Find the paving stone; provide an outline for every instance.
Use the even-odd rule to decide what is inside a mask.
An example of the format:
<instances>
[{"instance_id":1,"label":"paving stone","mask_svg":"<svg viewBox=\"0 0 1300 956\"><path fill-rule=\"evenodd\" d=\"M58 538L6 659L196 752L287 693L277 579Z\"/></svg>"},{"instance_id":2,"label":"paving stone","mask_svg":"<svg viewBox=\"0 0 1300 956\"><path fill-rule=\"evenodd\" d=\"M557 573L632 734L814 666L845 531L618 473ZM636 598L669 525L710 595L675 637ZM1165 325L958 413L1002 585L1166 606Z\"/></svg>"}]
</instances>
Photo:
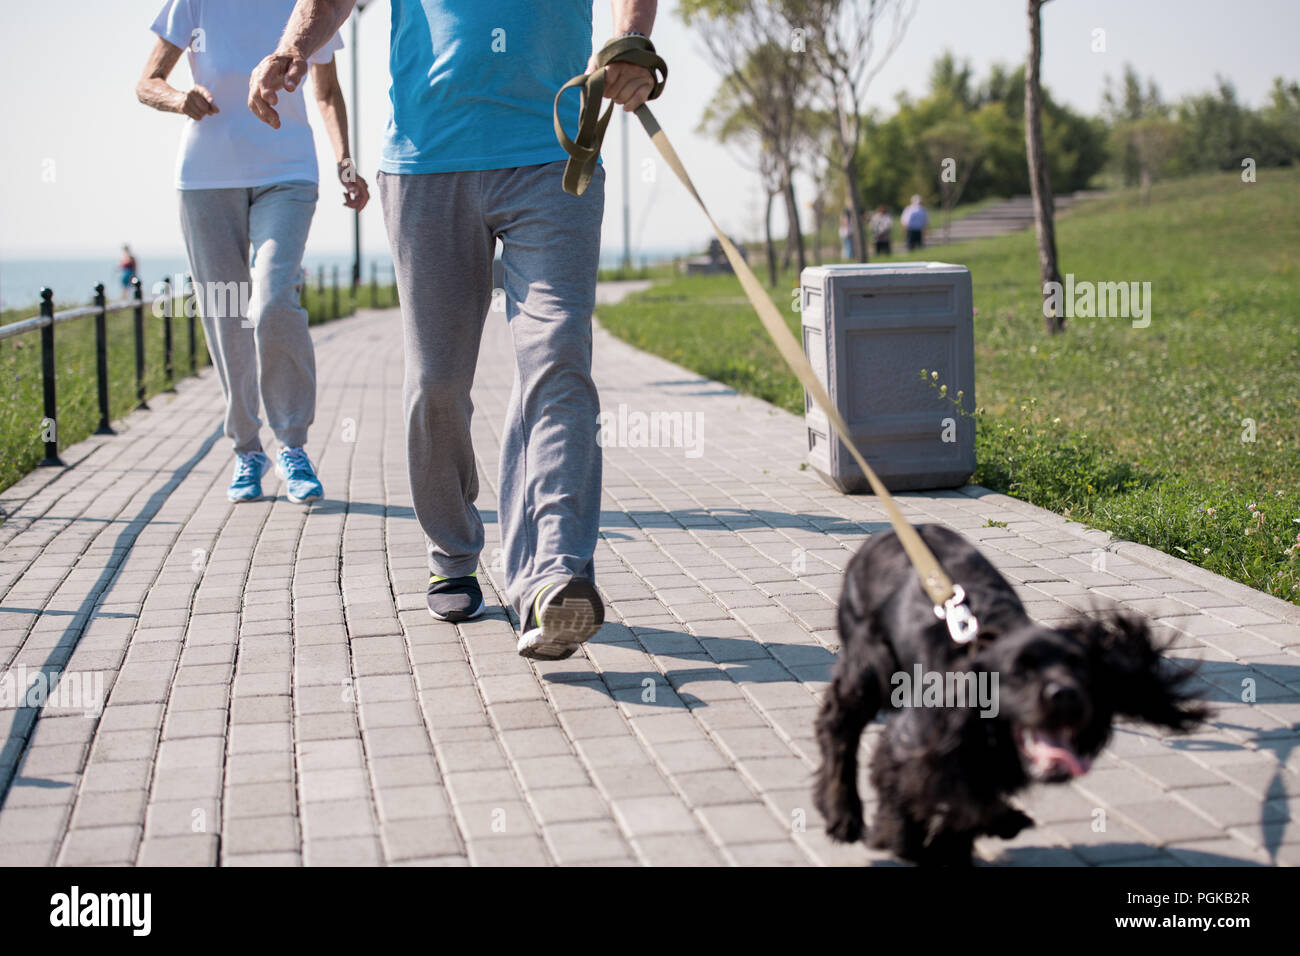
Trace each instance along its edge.
<instances>
[{"instance_id":1,"label":"paving stone","mask_svg":"<svg viewBox=\"0 0 1300 956\"><path fill-rule=\"evenodd\" d=\"M471 844L469 849L471 863L480 866L545 866L552 862L541 839L534 836L485 841L481 841Z\"/></svg>"},{"instance_id":2,"label":"paving stone","mask_svg":"<svg viewBox=\"0 0 1300 956\"><path fill-rule=\"evenodd\" d=\"M0 817L0 845L33 842L56 844L63 834L69 815L68 807L56 806L36 808L22 807L8 808Z\"/></svg>"},{"instance_id":3,"label":"paving stone","mask_svg":"<svg viewBox=\"0 0 1300 956\"><path fill-rule=\"evenodd\" d=\"M736 804L754 800L754 794L739 772L729 768L724 769L681 773L673 775L675 782L682 790L690 804L695 807L705 807L722 804Z\"/></svg>"},{"instance_id":4,"label":"paving stone","mask_svg":"<svg viewBox=\"0 0 1300 956\"><path fill-rule=\"evenodd\" d=\"M250 783L226 788L224 803L226 815L230 818L261 816L284 816L294 814L297 803L295 787L289 779L264 783Z\"/></svg>"},{"instance_id":5,"label":"paving stone","mask_svg":"<svg viewBox=\"0 0 1300 956\"><path fill-rule=\"evenodd\" d=\"M298 819L293 816L280 815L239 818L226 821L222 835L222 852L224 856L230 857L254 853L296 852L301 845Z\"/></svg>"},{"instance_id":6,"label":"paving stone","mask_svg":"<svg viewBox=\"0 0 1300 956\"><path fill-rule=\"evenodd\" d=\"M542 826L550 828L553 824L604 819L612 815L609 806L597 790L591 785L549 789L531 790L528 794L529 801Z\"/></svg>"},{"instance_id":7,"label":"paving stone","mask_svg":"<svg viewBox=\"0 0 1300 956\"><path fill-rule=\"evenodd\" d=\"M386 859L391 862L421 858L457 855L462 852L462 845L454 822L450 816L389 821L383 825L381 832Z\"/></svg>"},{"instance_id":8,"label":"paving stone","mask_svg":"<svg viewBox=\"0 0 1300 956\"><path fill-rule=\"evenodd\" d=\"M251 784L294 781L294 763L292 755L279 753L258 754L231 755L227 763L225 784L230 787Z\"/></svg>"},{"instance_id":9,"label":"paving stone","mask_svg":"<svg viewBox=\"0 0 1300 956\"><path fill-rule=\"evenodd\" d=\"M515 759L513 765L526 790L568 787L580 787L589 784L589 777L580 760L576 757L568 755Z\"/></svg>"},{"instance_id":10,"label":"paving stone","mask_svg":"<svg viewBox=\"0 0 1300 956\"><path fill-rule=\"evenodd\" d=\"M1185 806L1169 799L1155 801L1124 804L1118 812L1162 843L1211 837L1222 832L1221 828Z\"/></svg>"},{"instance_id":11,"label":"paving stone","mask_svg":"<svg viewBox=\"0 0 1300 956\"><path fill-rule=\"evenodd\" d=\"M1273 862L1267 853L1230 837L1205 840L1181 841L1168 844L1163 850L1186 865L1195 866L1226 866L1256 864L1268 864Z\"/></svg>"},{"instance_id":12,"label":"paving stone","mask_svg":"<svg viewBox=\"0 0 1300 956\"><path fill-rule=\"evenodd\" d=\"M746 843L728 847L728 851L740 866L770 867L807 866L812 865L806 855L792 842L775 841Z\"/></svg>"},{"instance_id":13,"label":"paving stone","mask_svg":"<svg viewBox=\"0 0 1300 956\"><path fill-rule=\"evenodd\" d=\"M1104 804L1115 805L1153 801L1158 799L1163 795L1159 786L1125 770L1096 769L1076 781L1076 786L1086 794Z\"/></svg>"},{"instance_id":14,"label":"paving stone","mask_svg":"<svg viewBox=\"0 0 1300 956\"><path fill-rule=\"evenodd\" d=\"M144 760L96 763L92 762L86 767L81 790L88 793L143 789L147 786L153 769L150 761ZM0 814L1 821L4 814Z\"/></svg>"},{"instance_id":15,"label":"paving stone","mask_svg":"<svg viewBox=\"0 0 1300 956\"><path fill-rule=\"evenodd\" d=\"M304 803L354 799L364 799L369 793L369 781L365 770L360 768L344 768L323 770L304 770L301 775L299 785L301 797Z\"/></svg>"},{"instance_id":16,"label":"paving stone","mask_svg":"<svg viewBox=\"0 0 1300 956\"><path fill-rule=\"evenodd\" d=\"M689 833L674 833L670 834L646 836L635 840L635 846L648 864L658 866L719 866L725 863L720 851L701 834Z\"/></svg>"},{"instance_id":17,"label":"paving stone","mask_svg":"<svg viewBox=\"0 0 1300 956\"><path fill-rule=\"evenodd\" d=\"M75 866L128 865L134 863L142 829L137 825L93 828L89 830L71 829L65 838L59 857L60 865Z\"/></svg>"},{"instance_id":18,"label":"paving stone","mask_svg":"<svg viewBox=\"0 0 1300 956\"><path fill-rule=\"evenodd\" d=\"M304 839L310 844L342 838L377 835L377 829L369 801L364 799L341 799L310 803L304 806L302 826Z\"/></svg>"},{"instance_id":19,"label":"paving stone","mask_svg":"<svg viewBox=\"0 0 1300 956\"><path fill-rule=\"evenodd\" d=\"M573 753L573 747L568 739L558 726L528 728L506 731L501 734L502 743L512 759L517 760L533 757L558 756Z\"/></svg>"},{"instance_id":20,"label":"paving stone","mask_svg":"<svg viewBox=\"0 0 1300 956\"><path fill-rule=\"evenodd\" d=\"M631 849L613 821L606 819L556 824L546 828L546 841L551 848L558 863L565 865L592 862L602 863L608 860L625 858L631 853Z\"/></svg>"},{"instance_id":21,"label":"paving stone","mask_svg":"<svg viewBox=\"0 0 1300 956\"><path fill-rule=\"evenodd\" d=\"M187 798L150 801L144 820L146 836L150 838L178 836L219 831L221 822L220 805L218 799L205 797Z\"/></svg>"},{"instance_id":22,"label":"paving stone","mask_svg":"<svg viewBox=\"0 0 1300 956\"><path fill-rule=\"evenodd\" d=\"M528 805L521 800L496 800L483 802L459 804L456 809L456 816L461 832L472 845L474 841L509 839L537 833L537 827Z\"/></svg>"},{"instance_id":23,"label":"paving stone","mask_svg":"<svg viewBox=\"0 0 1300 956\"><path fill-rule=\"evenodd\" d=\"M624 737L628 735L628 721L618 709L611 707L604 707L600 709L588 709L561 713L560 719L565 731L577 742L601 737Z\"/></svg>"},{"instance_id":24,"label":"paving stone","mask_svg":"<svg viewBox=\"0 0 1300 956\"><path fill-rule=\"evenodd\" d=\"M368 732L364 737L367 753L373 757L420 755L429 753L431 749L428 735L423 727L397 727L379 729Z\"/></svg>"},{"instance_id":25,"label":"paving stone","mask_svg":"<svg viewBox=\"0 0 1300 956\"><path fill-rule=\"evenodd\" d=\"M143 820L147 794L142 790L90 793L84 794L75 804L72 819L72 826L82 829L104 826L136 825Z\"/></svg>"},{"instance_id":26,"label":"paving stone","mask_svg":"<svg viewBox=\"0 0 1300 956\"><path fill-rule=\"evenodd\" d=\"M376 795L380 818L384 822L449 815L452 810L445 787L429 785L416 785L418 786L384 788L379 790Z\"/></svg>"},{"instance_id":27,"label":"paving stone","mask_svg":"<svg viewBox=\"0 0 1300 956\"><path fill-rule=\"evenodd\" d=\"M774 842L779 843L790 837L790 829L781 825L766 807L752 802L727 805L709 806L700 811L706 825L729 851L735 844Z\"/></svg>"},{"instance_id":28,"label":"paving stone","mask_svg":"<svg viewBox=\"0 0 1300 956\"><path fill-rule=\"evenodd\" d=\"M1225 784L1178 789L1177 794L1178 799L1223 828L1260 822L1266 823L1286 820L1290 817L1285 807L1269 802L1259 804L1240 786Z\"/></svg>"},{"instance_id":29,"label":"paving stone","mask_svg":"<svg viewBox=\"0 0 1300 956\"><path fill-rule=\"evenodd\" d=\"M218 853L218 840L216 834L189 834L191 835L153 838L147 836L141 844L137 860L138 865L171 867L176 866L212 866L216 864Z\"/></svg>"},{"instance_id":30,"label":"paving stone","mask_svg":"<svg viewBox=\"0 0 1300 956\"><path fill-rule=\"evenodd\" d=\"M699 830L699 825L686 805L677 796L648 796L613 800L613 807L616 818L624 829L634 838L665 833L691 833Z\"/></svg>"}]
</instances>

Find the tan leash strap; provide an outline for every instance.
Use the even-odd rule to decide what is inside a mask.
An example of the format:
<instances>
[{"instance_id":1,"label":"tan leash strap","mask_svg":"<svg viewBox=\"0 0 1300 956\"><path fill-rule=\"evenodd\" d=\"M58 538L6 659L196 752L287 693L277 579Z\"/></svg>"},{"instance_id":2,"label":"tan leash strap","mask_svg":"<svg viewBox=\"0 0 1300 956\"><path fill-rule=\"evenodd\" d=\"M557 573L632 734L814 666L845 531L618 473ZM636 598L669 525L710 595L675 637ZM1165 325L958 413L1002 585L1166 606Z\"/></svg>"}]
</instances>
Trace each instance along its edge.
<instances>
[{"instance_id":1,"label":"tan leash strap","mask_svg":"<svg viewBox=\"0 0 1300 956\"><path fill-rule=\"evenodd\" d=\"M964 590L954 585L921 537L898 508L887 489L856 447L849 429L817 377L802 348L739 251L711 215L676 152L647 105L643 105L635 112L656 148L706 216L748 298L784 360L823 413L868 480L916 571L938 617L946 621L953 640L964 644L974 639L979 625L965 602ZM599 87L603 91L603 67L615 59L624 59L617 53L607 58L603 55L613 45L644 38L628 37L613 41L601 51L600 66L594 73L569 81L564 90L586 80L590 83L583 90L591 90L590 79L600 73ZM565 190L577 194L585 189L591 175L570 177L570 169L578 158L573 152L565 170ZM581 161L593 167L602 142L598 139L593 143L588 140ZM559 124L557 109L556 124L562 146L569 150ZM601 135L608 118L608 111L597 127ZM576 191L569 189L571 180L582 187ZM599 100L585 99L584 114L591 103ZM663 88L659 83L655 95Z\"/></svg>"}]
</instances>

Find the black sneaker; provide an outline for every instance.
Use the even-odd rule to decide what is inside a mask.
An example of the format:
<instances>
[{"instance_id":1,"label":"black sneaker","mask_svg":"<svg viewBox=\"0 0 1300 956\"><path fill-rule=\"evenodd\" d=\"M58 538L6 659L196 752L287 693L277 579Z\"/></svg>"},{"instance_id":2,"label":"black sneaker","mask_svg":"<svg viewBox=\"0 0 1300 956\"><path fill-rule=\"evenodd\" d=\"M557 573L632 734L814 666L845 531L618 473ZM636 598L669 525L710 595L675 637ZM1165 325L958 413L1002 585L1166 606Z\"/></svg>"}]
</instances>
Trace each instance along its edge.
<instances>
[{"instance_id":1,"label":"black sneaker","mask_svg":"<svg viewBox=\"0 0 1300 956\"><path fill-rule=\"evenodd\" d=\"M458 622L472 619L482 614L485 609L482 593L475 572L468 576L450 578L437 575L431 576L427 591L427 603L430 614L439 621Z\"/></svg>"},{"instance_id":2,"label":"black sneaker","mask_svg":"<svg viewBox=\"0 0 1300 956\"><path fill-rule=\"evenodd\" d=\"M593 584L583 578L572 578L566 582L548 585L539 590L531 606L517 648L518 653L523 657L544 660L560 660L571 656L581 644L597 633L603 623L604 613L603 603Z\"/></svg>"}]
</instances>

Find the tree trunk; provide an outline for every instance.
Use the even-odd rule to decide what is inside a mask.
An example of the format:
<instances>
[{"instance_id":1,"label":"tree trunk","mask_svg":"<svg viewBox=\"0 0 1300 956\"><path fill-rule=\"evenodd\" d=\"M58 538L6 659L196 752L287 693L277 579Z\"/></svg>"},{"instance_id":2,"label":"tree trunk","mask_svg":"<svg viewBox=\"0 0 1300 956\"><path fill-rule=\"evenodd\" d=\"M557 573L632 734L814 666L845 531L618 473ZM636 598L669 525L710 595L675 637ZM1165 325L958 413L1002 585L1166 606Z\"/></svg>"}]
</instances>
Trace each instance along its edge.
<instances>
[{"instance_id":1,"label":"tree trunk","mask_svg":"<svg viewBox=\"0 0 1300 956\"><path fill-rule=\"evenodd\" d=\"M814 238L812 246L812 253L815 266L823 263L822 245L823 221L820 206L815 206L813 212L814 223L813 224L813 234Z\"/></svg>"},{"instance_id":2,"label":"tree trunk","mask_svg":"<svg viewBox=\"0 0 1300 956\"><path fill-rule=\"evenodd\" d=\"M848 128L849 120L845 114L842 104L837 100L835 114L835 130L839 147L841 169L844 179L848 202L853 218L852 242L855 261L865 263L867 259L866 235L860 196L856 160L858 145L853 135L853 131Z\"/></svg>"},{"instance_id":3,"label":"tree trunk","mask_svg":"<svg viewBox=\"0 0 1300 956\"><path fill-rule=\"evenodd\" d=\"M780 261L780 268L782 272L789 269L794 251L794 231L795 225L790 217L788 197L789 174L788 170L783 177L780 189L780 196L786 208L786 216L787 228L785 240L782 250Z\"/></svg>"},{"instance_id":4,"label":"tree trunk","mask_svg":"<svg viewBox=\"0 0 1300 956\"><path fill-rule=\"evenodd\" d=\"M775 288L777 281L777 267L776 254L772 232L771 217L773 201L775 193L768 191L766 196L765 213L765 242L769 276L769 285Z\"/></svg>"},{"instance_id":5,"label":"tree trunk","mask_svg":"<svg viewBox=\"0 0 1300 956\"><path fill-rule=\"evenodd\" d=\"M796 264L800 274L807 267L807 257L795 190L792 176L788 176L783 190L787 213L788 231L787 248L793 248Z\"/></svg>"},{"instance_id":6,"label":"tree trunk","mask_svg":"<svg viewBox=\"0 0 1300 956\"><path fill-rule=\"evenodd\" d=\"M859 191L856 164L851 157L844 164L842 170L845 180L849 204L853 218L853 226L852 241L854 246L855 262L864 263L868 261L864 218Z\"/></svg>"},{"instance_id":7,"label":"tree trunk","mask_svg":"<svg viewBox=\"0 0 1300 956\"><path fill-rule=\"evenodd\" d=\"M1031 192L1034 206L1037 243L1045 309L1049 294L1047 288L1048 283L1061 284L1054 229L1054 204L1043 140L1041 113L1041 6L1047 0L1028 0L1029 53L1026 67L1025 86L1025 119L1027 154ZM1054 309L1044 317L1048 334L1056 334L1064 329L1065 315L1056 315Z\"/></svg>"}]
</instances>

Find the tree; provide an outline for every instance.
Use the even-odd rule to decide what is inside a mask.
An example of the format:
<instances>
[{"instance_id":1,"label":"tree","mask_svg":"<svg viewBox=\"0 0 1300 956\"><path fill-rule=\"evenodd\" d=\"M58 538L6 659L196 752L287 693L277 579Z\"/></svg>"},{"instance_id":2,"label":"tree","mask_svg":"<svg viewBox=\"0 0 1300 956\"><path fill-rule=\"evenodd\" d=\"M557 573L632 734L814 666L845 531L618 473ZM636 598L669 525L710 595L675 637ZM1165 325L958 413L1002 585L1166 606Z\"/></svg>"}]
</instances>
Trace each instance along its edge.
<instances>
[{"instance_id":1,"label":"tree","mask_svg":"<svg viewBox=\"0 0 1300 956\"><path fill-rule=\"evenodd\" d=\"M1149 80L1144 92L1141 78L1132 64L1125 64L1123 77L1117 87L1107 75L1103 95L1103 114L1112 126L1112 148L1115 163L1126 186L1138 185L1143 175L1135 141L1131 135L1131 125L1149 117L1166 115L1167 111L1153 80Z\"/></svg>"},{"instance_id":2,"label":"tree","mask_svg":"<svg viewBox=\"0 0 1300 956\"><path fill-rule=\"evenodd\" d=\"M680 9L687 23L699 29L712 60L723 75L723 82L701 125L713 127L721 140L750 131L759 151L758 161L766 189L774 182L785 206L788 235L782 264L788 266L793 255L801 272L807 262L794 183L797 160L811 134L805 123L810 99L810 63L800 38L795 37L778 5L756 0L687 0ZM773 194L769 192L765 213L771 257L770 216ZM770 274L775 282L775 267L770 265Z\"/></svg>"},{"instance_id":3,"label":"tree","mask_svg":"<svg viewBox=\"0 0 1300 956\"><path fill-rule=\"evenodd\" d=\"M1300 163L1300 84L1294 81L1287 83L1280 77L1275 77L1270 94L1270 103L1262 112L1263 121L1273 130L1280 157L1279 164L1291 165Z\"/></svg>"},{"instance_id":4,"label":"tree","mask_svg":"<svg viewBox=\"0 0 1300 956\"><path fill-rule=\"evenodd\" d=\"M737 148L737 161L757 169L765 196L763 220L765 244L770 284L775 285L777 278L777 262L771 220L774 197L783 193L789 177L784 173L779 146L774 143L771 128L768 96L772 87L765 79L760 65L761 57L754 57L746 67L726 76L706 109L699 125L700 129L712 132L721 143ZM747 87L744 77L746 73L755 73L752 84Z\"/></svg>"},{"instance_id":5,"label":"tree","mask_svg":"<svg viewBox=\"0 0 1300 956\"><path fill-rule=\"evenodd\" d=\"M1035 227L1039 258L1046 328L1050 335L1064 331L1065 317L1057 314L1054 306L1049 313L1049 284L1058 289L1061 284L1054 229L1054 204L1047 158L1045 154L1042 120L1041 59L1041 9L1046 0L1027 0L1029 47L1025 77L1025 122L1027 154L1031 191L1035 215Z\"/></svg>"},{"instance_id":6,"label":"tree","mask_svg":"<svg viewBox=\"0 0 1300 956\"><path fill-rule=\"evenodd\" d=\"M1140 77L1132 65L1126 64L1121 86L1117 90L1107 77L1103 99L1103 111L1112 124L1111 139L1115 158L1127 185L1139 184L1142 204L1148 204L1153 181L1165 174L1174 159L1182 138L1180 126L1169 118L1170 109L1163 101L1153 80L1149 80L1144 91Z\"/></svg>"},{"instance_id":7,"label":"tree","mask_svg":"<svg viewBox=\"0 0 1300 956\"><path fill-rule=\"evenodd\" d=\"M948 240L951 213L982 160L984 149L983 138L980 130L973 120L963 115L961 118L946 120L931 127L921 137L930 170L938 170L940 204L944 217L944 241Z\"/></svg>"},{"instance_id":8,"label":"tree","mask_svg":"<svg viewBox=\"0 0 1300 956\"><path fill-rule=\"evenodd\" d=\"M822 236L828 219L827 210L842 208L843 203L830 203L838 168L832 158L833 149L831 142L833 136L830 118L824 113L811 109L805 109L800 117L799 124L805 135L800 138L796 164L807 171L813 180L814 199L811 204L814 218L812 257L815 264L820 265L823 260Z\"/></svg>"},{"instance_id":9,"label":"tree","mask_svg":"<svg viewBox=\"0 0 1300 956\"><path fill-rule=\"evenodd\" d=\"M952 204L1031 193L1026 157L1024 64L1010 69L994 63L983 82L962 79L967 69L945 54L934 63L929 92L920 100L900 94L896 111L885 119L873 112L864 115L864 136L858 164L863 198L869 207L879 203L899 207L913 193L920 193L937 208L945 199ZM1106 124L1053 101L1048 89L1041 90L1044 149L1054 190L1068 192L1088 188L1108 161ZM946 184L935 171L944 158L956 159L958 182ZM825 147L828 160L834 155L834 144Z\"/></svg>"},{"instance_id":10,"label":"tree","mask_svg":"<svg viewBox=\"0 0 1300 956\"><path fill-rule=\"evenodd\" d=\"M935 60L931 68L930 81L930 93L936 95L947 94L966 111L972 111L982 105L980 95L973 85L972 67L968 61L958 62L951 51L946 51Z\"/></svg>"},{"instance_id":11,"label":"tree","mask_svg":"<svg viewBox=\"0 0 1300 956\"><path fill-rule=\"evenodd\" d=\"M1133 146L1138 165L1141 201L1143 205L1149 204L1152 182L1164 173L1177 151L1181 140L1181 130L1177 123L1163 116L1149 116L1127 125L1127 137Z\"/></svg>"},{"instance_id":12,"label":"tree","mask_svg":"<svg viewBox=\"0 0 1300 956\"><path fill-rule=\"evenodd\" d=\"M807 46L819 81L819 97L825 109L833 116L839 159L855 228L853 234L854 255L860 261L867 261L863 200L859 187L858 156L862 139L864 98L870 84L901 41L916 9L916 0L786 0L782 3L791 29L806 31Z\"/></svg>"}]
</instances>

